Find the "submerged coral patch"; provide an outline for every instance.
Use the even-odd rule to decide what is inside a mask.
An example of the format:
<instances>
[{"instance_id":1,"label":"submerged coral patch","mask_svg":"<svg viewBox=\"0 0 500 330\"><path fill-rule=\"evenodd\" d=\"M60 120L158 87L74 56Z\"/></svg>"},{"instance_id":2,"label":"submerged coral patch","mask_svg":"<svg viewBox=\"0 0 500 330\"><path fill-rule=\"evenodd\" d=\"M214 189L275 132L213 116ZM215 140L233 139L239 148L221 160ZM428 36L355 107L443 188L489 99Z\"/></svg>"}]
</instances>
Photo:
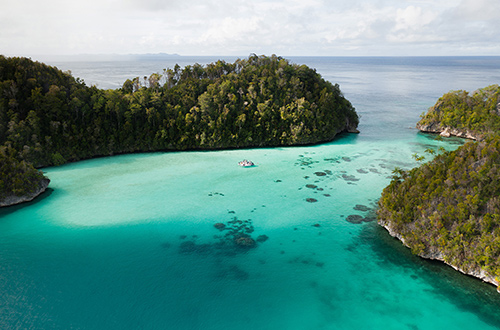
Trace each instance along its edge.
<instances>
[{"instance_id":1,"label":"submerged coral patch","mask_svg":"<svg viewBox=\"0 0 500 330\"><path fill-rule=\"evenodd\" d=\"M270 238L266 235L259 235L256 240L257 242L261 243L266 241Z\"/></svg>"},{"instance_id":2,"label":"submerged coral patch","mask_svg":"<svg viewBox=\"0 0 500 330\"><path fill-rule=\"evenodd\" d=\"M342 178L346 181L353 182L359 181L361 179L354 177L356 176L352 175L342 174Z\"/></svg>"},{"instance_id":3,"label":"submerged coral patch","mask_svg":"<svg viewBox=\"0 0 500 330\"><path fill-rule=\"evenodd\" d=\"M221 230L221 231L225 229L226 227L227 226L223 223L218 223L214 224L214 227L217 229Z\"/></svg>"},{"instance_id":4,"label":"submerged coral patch","mask_svg":"<svg viewBox=\"0 0 500 330\"><path fill-rule=\"evenodd\" d=\"M363 222L363 217L359 215L348 215L346 219L349 222L355 224L359 224Z\"/></svg>"},{"instance_id":5,"label":"submerged coral patch","mask_svg":"<svg viewBox=\"0 0 500 330\"><path fill-rule=\"evenodd\" d=\"M365 212L371 210L370 208L366 206L361 204L358 204L354 206L353 209L359 211Z\"/></svg>"},{"instance_id":6,"label":"submerged coral patch","mask_svg":"<svg viewBox=\"0 0 500 330\"><path fill-rule=\"evenodd\" d=\"M346 220L351 223L356 224L360 224L363 222L370 222L376 219L376 216L372 216L362 217L364 216L353 214L355 215L351 215L347 216Z\"/></svg>"},{"instance_id":7,"label":"submerged coral patch","mask_svg":"<svg viewBox=\"0 0 500 330\"><path fill-rule=\"evenodd\" d=\"M212 239L216 241L201 244L196 242L198 235L193 235L191 240L182 242L179 247L179 253L184 254L195 254L206 255L211 254L220 255L233 256L239 253L244 253L255 247L259 244L265 242L269 237L265 235L259 235L256 240L249 235L255 231L251 219L245 220L241 220L234 216L231 220L225 223L221 222L214 223L213 227L222 233L219 235L213 235ZM181 239L186 239L188 235L181 235Z\"/></svg>"},{"instance_id":8,"label":"submerged coral patch","mask_svg":"<svg viewBox=\"0 0 500 330\"><path fill-rule=\"evenodd\" d=\"M313 198L306 198L306 201L310 203L318 202L317 201L317 199Z\"/></svg>"}]
</instances>

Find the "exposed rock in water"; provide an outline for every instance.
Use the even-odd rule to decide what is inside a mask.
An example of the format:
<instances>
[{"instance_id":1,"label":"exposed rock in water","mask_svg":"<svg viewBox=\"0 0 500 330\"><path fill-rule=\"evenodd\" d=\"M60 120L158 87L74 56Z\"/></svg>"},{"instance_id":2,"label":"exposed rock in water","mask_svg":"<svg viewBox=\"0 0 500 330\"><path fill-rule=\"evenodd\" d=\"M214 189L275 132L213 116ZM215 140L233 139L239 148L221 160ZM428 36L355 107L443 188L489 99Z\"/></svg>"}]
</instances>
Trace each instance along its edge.
<instances>
[{"instance_id":1,"label":"exposed rock in water","mask_svg":"<svg viewBox=\"0 0 500 330\"><path fill-rule=\"evenodd\" d=\"M446 137L455 136L475 140L481 141L484 137L479 134L475 134L475 133L465 129L460 129L444 126L442 126L438 123L435 122L430 124L423 124L417 123L416 128L423 132L428 133L440 134L441 136Z\"/></svg>"}]
</instances>

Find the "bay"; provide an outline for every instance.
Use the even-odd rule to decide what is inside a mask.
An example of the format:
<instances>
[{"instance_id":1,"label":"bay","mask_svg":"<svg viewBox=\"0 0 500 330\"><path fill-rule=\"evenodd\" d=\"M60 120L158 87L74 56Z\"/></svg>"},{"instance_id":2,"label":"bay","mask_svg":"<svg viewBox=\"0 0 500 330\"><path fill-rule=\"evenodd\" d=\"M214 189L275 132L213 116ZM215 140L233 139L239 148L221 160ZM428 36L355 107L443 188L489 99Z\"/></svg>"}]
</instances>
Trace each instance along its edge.
<instances>
[{"instance_id":1,"label":"bay","mask_svg":"<svg viewBox=\"0 0 500 330\"><path fill-rule=\"evenodd\" d=\"M331 143L312 146L202 152L178 152L123 155L89 160L44 170L51 180L50 191L33 203L0 210L0 328L11 329L397 329L498 329L500 324L498 294L493 286L463 275L446 266L416 257L372 221L377 200L396 166L407 169L417 165L412 154L425 154L424 149L443 147L451 151L465 142L460 139L435 140L435 136L422 134L414 128L419 116L445 92L457 89L473 90L498 82L500 77L500 57L379 58L291 57L291 62L312 66L327 80L337 83L361 116L360 135L344 134ZM176 57L168 60L85 62L47 62L102 88L119 88L125 79L145 76L176 64L206 64L216 59L206 57ZM254 248L236 247L229 243L243 231L259 241ZM257 164L251 168L241 168L236 163L248 158ZM352 215L368 220L359 224L348 222ZM224 231L214 227L218 222L226 225Z\"/></svg>"}]
</instances>

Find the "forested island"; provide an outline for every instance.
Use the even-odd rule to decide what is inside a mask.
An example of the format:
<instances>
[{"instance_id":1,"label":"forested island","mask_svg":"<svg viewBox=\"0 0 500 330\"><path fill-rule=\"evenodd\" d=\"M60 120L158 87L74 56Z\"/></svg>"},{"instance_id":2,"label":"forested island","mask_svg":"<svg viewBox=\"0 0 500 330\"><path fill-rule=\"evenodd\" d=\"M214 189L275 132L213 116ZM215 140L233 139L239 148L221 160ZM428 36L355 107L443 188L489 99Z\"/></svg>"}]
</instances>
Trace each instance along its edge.
<instances>
[{"instance_id":1,"label":"forested island","mask_svg":"<svg viewBox=\"0 0 500 330\"><path fill-rule=\"evenodd\" d=\"M25 58L11 58L0 56L0 155L1 159L0 200L4 205L11 197L31 195L47 185L48 179L35 169L89 158L123 153L176 150L202 150L300 145L330 141L341 132L356 132L359 119L352 105L342 94L338 85L325 81L315 70L303 65L292 64L284 58L252 55L247 59L240 59L232 63L221 61L204 66L196 64L182 68L178 66L143 78L138 77L124 82L122 88L114 90L102 90L94 86L86 86L83 81L53 67Z\"/></svg>"},{"instance_id":2,"label":"forested island","mask_svg":"<svg viewBox=\"0 0 500 330\"><path fill-rule=\"evenodd\" d=\"M480 89L471 94L466 91L454 91L447 93L440 98L434 106L430 108L417 124L417 128L424 132L439 133L443 136L448 137L452 135L465 138L477 140L482 140L489 135L500 132L500 87L497 85L492 85L487 87Z\"/></svg>"},{"instance_id":3,"label":"forested island","mask_svg":"<svg viewBox=\"0 0 500 330\"><path fill-rule=\"evenodd\" d=\"M419 256L443 261L458 270L498 286L500 281L500 105L499 85L493 85L477 91L471 95L463 91L449 93L442 97L419 122L418 127L423 131L436 133L443 132L471 138L480 141L467 143L454 151L442 153L429 162L408 171L396 169L390 185L385 188L379 201L378 222Z\"/></svg>"}]
</instances>

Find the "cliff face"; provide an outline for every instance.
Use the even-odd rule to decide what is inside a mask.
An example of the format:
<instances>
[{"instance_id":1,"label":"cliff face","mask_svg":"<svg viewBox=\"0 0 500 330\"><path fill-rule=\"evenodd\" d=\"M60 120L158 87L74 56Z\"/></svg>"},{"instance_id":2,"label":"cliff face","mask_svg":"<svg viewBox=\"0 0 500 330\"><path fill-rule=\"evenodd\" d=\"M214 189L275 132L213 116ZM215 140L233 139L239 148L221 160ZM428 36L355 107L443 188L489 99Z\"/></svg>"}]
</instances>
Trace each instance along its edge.
<instances>
[{"instance_id":1,"label":"cliff face","mask_svg":"<svg viewBox=\"0 0 500 330\"><path fill-rule=\"evenodd\" d=\"M385 188L379 201L378 221L392 236L397 238L415 254L428 259L440 260L463 273L476 277L486 282L500 286L500 166L500 137L486 137L483 142L469 142L454 151L441 154L431 161L411 170L396 172L389 186Z\"/></svg>"},{"instance_id":2,"label":"cliff face","mask_svg":"<svg viewBox=\"0 0 500 330\"><path fill-rule=\"evenodd\" d=\"M475 267L468 269L464 269L456 265L445 260L445 257L442 251L435 247L430 247L426 252L422 252L417 254L421 258L440 261L460 272L466 275L472 276L480 279L483 281L497 286L497 290L500 294L500 283L495 277L488 273L483 269L479 267ZM390 221L386 221L381 219L378 223L388 231L391 236L396 238L402 242L406 247L411 248L402 235L394 228L392 226Z\"/></svg>"},{"instance_id":3,"label":"cliff face","mask_svg":"<svg viewBox=\"0 0 500 330\"><path fill-rule=\"evenodd\" d=\"M5 207L14 205L19 204L24 202L28 202L33 200L38 196L45 192L50 182L50 180L46 178L45 178L40 181L38 186L36 190L34 192L21 196L10 195L0 200L0 207Z\"/></svg>"},{"instance_id":4,"label":"cliff face","mask_svg":"<svg viewBox=\"0 0 500 330\"><path fill-rule=\"evenodd\" d=\"M484 140L487 136L500 130L500 87L497 85L493 85L480 89L470 94L465 91L456 91L450 92L442 96L427 112L417 124L418 129L424 132L440 134L445 137L454 136L480 141Z\"/></svg>"},{"instance_id":5,"label":"cliff face","mask_svg":"<svg viewBox=\"0 0 500 330\"><path fill-rule=\"evenodd\" d=\"M466 129L459 129L447 126L443 126L438 122L434 122L430 123L417 123L416 128L423 132L428 133L432 133L439 134L444 137L456 136L457 137L465 138L478 141L482 141L485 137L483 135Z\"/></svg>"}]
</instances>

